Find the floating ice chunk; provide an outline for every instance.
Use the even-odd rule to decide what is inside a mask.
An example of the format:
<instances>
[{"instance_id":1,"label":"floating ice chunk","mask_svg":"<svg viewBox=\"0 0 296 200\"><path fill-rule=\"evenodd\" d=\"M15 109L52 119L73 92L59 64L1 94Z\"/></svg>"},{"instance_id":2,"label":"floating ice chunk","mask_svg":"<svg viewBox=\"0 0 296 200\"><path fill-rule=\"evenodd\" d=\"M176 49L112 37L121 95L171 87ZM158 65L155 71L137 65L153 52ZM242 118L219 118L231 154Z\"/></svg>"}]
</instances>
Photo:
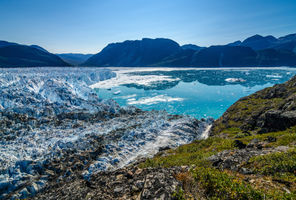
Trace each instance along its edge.
<instances>
[{"instance_id":1,"label":"floating ice chunk","mask_svg":"<svg viewBox=\"0 0 296 200\"><path fill-rule=\"evenodd\" d=\"M118 98L125 99L129 99L137 96L137 94L131 94L133 95L122 96Z\"/></svg>"},{"instance_id":2,"label":"floating ice chunk","mask_svg":"<svg viewBox=\"0 0 296 200\"><path fill-rule=\"evenodd\" d=\"M266 77L271 78L282 78L282 76L280 75L266 75Z\"/></svg>"},{"instance_id":3,"label":"floating ice chunk","mask_svg":"<svg viewBox=\"0 0 296 200\"><path fill-rule=\"evenodd\" d=\"M163 102L169 102L178 101L182 101L185 99L177 97L172 97L164 95L157 95L159 96L149 97L144 97L137 100L135 98L129 99L128 100L127 104L132 105L140 104L144 104L148 105L157 104Z\"/></svg>"},{"instance_id":4,"label":"floating ice chunk","mask_svg":"<svg viewBox=\"0 0 296 200\"><path fill-rule=\"evenodd\" d=\"M115 95L117 95L121 93L121 91L119 90L112 93Z\"/></svg>"},{"instance_id":5,"label":"floating ice chunk","mask_svg":"<svg viewBox=\"0 0 296 200\"><path fill-rule=\"evenodd\" d=\"M227 82L233 83L236 82L243 82L247 81L241 78L228 78L224 80Z\"/></svg>"},{"instance_id":6,"label":"floating ice chunk","mask_svg":"<svg viewBox=\"0 0 296 200\"><path fill-rule=\"evenodd\" d=\"M108 89L114 87L121 86L119 85L132 84L145 86L149 86L154 84L155 83L163 81L167 81L169 82L176 81L180 80L177 78L173 78L169 76L153 75L143 75L145 76L140 75L126 74L131 71L126 70L116 71L116 77L112 78L107 80L101 81L90 86L92 88L103 88Z\"/></svg>"}]
</instances>

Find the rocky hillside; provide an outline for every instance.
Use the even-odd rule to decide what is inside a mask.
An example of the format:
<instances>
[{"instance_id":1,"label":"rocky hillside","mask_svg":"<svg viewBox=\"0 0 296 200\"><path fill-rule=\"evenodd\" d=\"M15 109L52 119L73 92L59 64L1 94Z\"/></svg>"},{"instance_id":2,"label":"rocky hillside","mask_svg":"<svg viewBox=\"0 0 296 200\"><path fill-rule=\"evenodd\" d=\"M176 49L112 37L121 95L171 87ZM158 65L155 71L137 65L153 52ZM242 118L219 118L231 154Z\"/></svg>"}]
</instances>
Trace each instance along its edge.
<instances>
[{"instance_id":1,"label":"rocky hillside","mask_svg":"<svg viewBox=\"0 0 296 200\"><path fill-rule=\"evenodd\" d=\"M243 132L248 132L253 131L257 133L265 133L275 131L281 131L296 125L296 76L289 81L283 84L279 84L274 86L257 92L249 96L242 98L234 104L224 113L222 117L215 122L212 134L216 135L220 133L229 129L233 130L236 129Z\"/></svg>"}]
</instances>

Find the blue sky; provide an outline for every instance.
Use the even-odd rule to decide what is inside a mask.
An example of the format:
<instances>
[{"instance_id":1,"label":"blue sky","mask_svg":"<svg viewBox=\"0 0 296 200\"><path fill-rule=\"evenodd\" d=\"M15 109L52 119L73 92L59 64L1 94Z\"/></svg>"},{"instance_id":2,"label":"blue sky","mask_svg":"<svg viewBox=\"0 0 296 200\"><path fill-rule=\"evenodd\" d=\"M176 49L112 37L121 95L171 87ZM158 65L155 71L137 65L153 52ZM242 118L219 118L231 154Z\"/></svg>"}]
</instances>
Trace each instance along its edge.
<instances>
[{"instance_id":1,"label":"blue sky","mask_svg":"<svg viewBox=\"0 0 296 200\"><path fill-rule=\"evenodd\" d=\"M281 36L292 33L296 33L296 0L0 0L0 39L25 44L37 44L54 53L72 52L91 53L96 53L109 43L127 40L140 39L144 37L154 38L161 37L173 39L180 44L192 43L202 46L207 46L215 44L225 44L237 40L242 40L254 34Z\"/></svg>"}]
</instances>

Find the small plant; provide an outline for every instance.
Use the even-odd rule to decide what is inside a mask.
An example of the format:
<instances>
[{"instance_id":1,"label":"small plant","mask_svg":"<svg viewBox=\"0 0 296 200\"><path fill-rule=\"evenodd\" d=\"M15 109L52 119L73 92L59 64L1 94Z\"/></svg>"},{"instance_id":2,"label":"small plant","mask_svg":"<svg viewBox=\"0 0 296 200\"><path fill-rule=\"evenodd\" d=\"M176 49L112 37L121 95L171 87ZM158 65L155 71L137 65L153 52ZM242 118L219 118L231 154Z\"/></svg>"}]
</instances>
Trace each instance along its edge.
<instances>
[{"instance_id":1,"label":"small plant","mask_svg":"<svg viewBox=\"0 0 296 200\"><path fill-rule=\"evenodd\" d=\"M182 188L178 188L172 195L172 199L175 200L186 200L186 196Z\"/></svg>"}]
</instances>

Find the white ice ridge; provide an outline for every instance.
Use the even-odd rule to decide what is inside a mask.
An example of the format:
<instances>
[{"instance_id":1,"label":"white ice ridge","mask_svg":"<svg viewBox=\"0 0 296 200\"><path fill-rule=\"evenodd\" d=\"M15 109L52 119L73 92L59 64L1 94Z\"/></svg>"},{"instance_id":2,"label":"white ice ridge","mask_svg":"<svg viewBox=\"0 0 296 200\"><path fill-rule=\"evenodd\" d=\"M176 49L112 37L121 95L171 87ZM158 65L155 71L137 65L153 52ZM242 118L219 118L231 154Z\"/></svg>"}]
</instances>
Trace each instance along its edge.
<instances>
[{"instance_id":1,"label":"white ice ridge","mask_svg":"<svg viewBox=\"0 0 296 200\"><path fill-rule=\"evenodd\" d=\"M165 95L156 95L158 96L150 97L144 97L137 100L135 98L131 98L127 100L127 104L132 105L142 104L149 105L155 104L163 102L169 102L178 101L182 101L185 99L177 97L172 97Z\"/></svg>"},{"instance_id":2,"label":"white ice ridge","mask_svg":"<svg viewBox=\"0 0 296 200\"><path fill-rule=\"evenodd\" d=\"M228 78L224 80L227 82L233 83L236 82L243 82L247 81L241 78Z\"/></svg>"},{"instance_id":3,"label":"white ice ridge","mask_svg":"<svg viewBox=\"0 0 296 200\"><path fill-rule=\"evenodd\" d=\"M266 77L271 78L282 78L282 76L277 74L273 74L271 75L266 75Z\"/></svg>"},{"instance_id":4,"label":"white ice ridge","mask_svg":"<svg viewBox=\"0 0 296 200\"><path fill-rule=\"evenodd\" d=\"M146 75L140 76L142 75L136 75L128 74L128 73L137 71L139 70L119 70L114 72L116 72L116 77L103 81L101 81L90 86L92 88L104 88L106 89L126 84L134 84L144 86L149 86L161 81L166 81L170 82L180 80L177 78L173 78L169 76L157 75Z\"/></svg>"}]
</instances>

